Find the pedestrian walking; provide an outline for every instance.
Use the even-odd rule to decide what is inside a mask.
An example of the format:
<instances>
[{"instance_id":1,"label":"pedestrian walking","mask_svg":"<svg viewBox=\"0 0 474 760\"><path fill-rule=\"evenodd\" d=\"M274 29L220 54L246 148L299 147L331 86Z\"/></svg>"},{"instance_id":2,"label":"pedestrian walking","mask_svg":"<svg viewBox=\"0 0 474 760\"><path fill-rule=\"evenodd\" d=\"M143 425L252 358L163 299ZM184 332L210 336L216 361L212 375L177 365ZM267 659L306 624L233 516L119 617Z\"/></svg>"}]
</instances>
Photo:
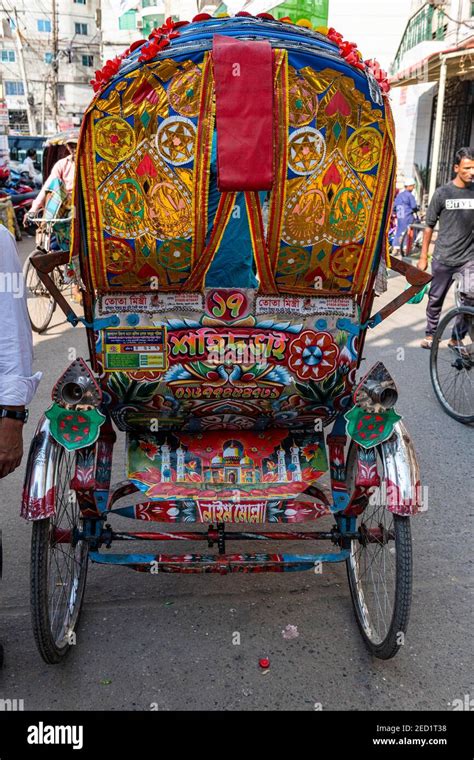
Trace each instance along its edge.
<instances>
[{"instance_id":1,"label":"pedestrian walking","mask_svg":"<svg viewBox=\"0 0 474 760\"><path fill-rule=\"evenodd\" d=\"M401 239L404 233L407 229L415 220L415 215L418 210L418 206L417 201L413 193L415 186L415 181L412 177L405 179L404 186L405 189L396 196L394 203L394 209L397 219L397 225L392 250L395 255L400 252Z\"/></svg>"},{"instance_id":2,"label":"pedestrian walking","mask_svg":"<svg viewBox=\"0 0 474 760\"><path fill-rule=\"evenodd\" d=\"M439 221L439 229L432 260L432 279L429 295L425 336L420 345L424 348L431 349L434 334L438 325L444 301L456 275L460 273L461 285L461 297L463 301L474 299L474 148L466 147L457 151L454 164L455 179L438 188L435 192L429 205L426 217L426 225L418 267L423 271L427 270L429 248L435 226ZM458 324L450 342L454 346L466 333L465 326Z\"/></svg>"}]
</instances>

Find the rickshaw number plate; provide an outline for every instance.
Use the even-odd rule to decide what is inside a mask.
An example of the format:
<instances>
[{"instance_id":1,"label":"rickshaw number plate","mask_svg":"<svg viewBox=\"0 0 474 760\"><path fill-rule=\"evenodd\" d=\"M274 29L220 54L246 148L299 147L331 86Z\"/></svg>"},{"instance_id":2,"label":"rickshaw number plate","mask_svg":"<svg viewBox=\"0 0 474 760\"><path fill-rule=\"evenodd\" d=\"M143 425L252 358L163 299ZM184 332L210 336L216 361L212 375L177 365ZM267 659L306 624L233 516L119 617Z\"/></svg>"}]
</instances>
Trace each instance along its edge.
<instances>
[{"instance_id":1,"label":"rickshaw number plate","mask_svg":"<svg viewBox=\"0 0 474 760\"><path fill-rule=\"evenodd\" d=\"M137 370L146 369L167 370L166 327L144 327L142 328L106 328L103 332L104 371Z\"/></svg>"}]
</instances>

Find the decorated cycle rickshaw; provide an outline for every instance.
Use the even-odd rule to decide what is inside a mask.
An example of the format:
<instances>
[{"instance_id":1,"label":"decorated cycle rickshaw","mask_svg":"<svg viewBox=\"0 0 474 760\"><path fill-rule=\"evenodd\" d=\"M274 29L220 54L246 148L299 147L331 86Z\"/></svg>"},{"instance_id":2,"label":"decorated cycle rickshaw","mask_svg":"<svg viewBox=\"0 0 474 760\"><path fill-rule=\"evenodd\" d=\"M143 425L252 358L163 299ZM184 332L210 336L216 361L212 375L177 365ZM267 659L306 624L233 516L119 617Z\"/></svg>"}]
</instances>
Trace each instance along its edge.
<instances>
[{"instance_id":1,"label":"decorated cycle rickshaw","mask_svg":"<svg viewBox=\"0 0 474 760\"><path fill-rule=\"evenodd\" d=\"M268 15L212 19L203 13L188 24L170 21L96 73L96 94L84 118L79 144L72 253L79 256L90 366L80 357L65 368L52 391L53 403L40 421L30 451L21 514L33 522L31 579L34 633L41 654L47 662L58 662L68 652L83 600L88 562L119 565L146 572L216 573L313 570L327 563L346 562L357 622L370 652L383 659L395 655L407 626L411 591L410 518L422 509L418 468L410 438L394 408L398 394L393 379L380 361L357 379L366 333L421 289L429 277L401 261L391 263L411 284L394 300L373 314L376 281L383 279L395 167L393 127L383 74L332 30L312 31L306 22L275 21ZM126 433L126 478L112 484L112 454L117 431ZM51 261L38 255L35 266L74 326L79 320L49 278ZM147 553L116 552L116 545L156 541L161 548ZM116 515L141 520L139 531L115 530L109 521ZM305 553L288 553L281 547L303 542ZM237 553L227 545L246 540L249 551ZM171 540L181 543L178 555L165 551ZM316 519L328 526L314 531ZM275 542L269 551L260 542Z\"/></svg>"},{"instance_id":2,"label":"decorated cycle rickshaw","mask_svg":"<svg viewBox=\"0 0 474 760\"><path fill-rule=\"evenodd\" d=\"M51 172L59 160L66 158L69 154L68 143L77 143L78 134L77 130L68 130L46 139L43 148L42 173L45 180L41 193L41 207L28 213L27 218L28 228L35 231L35 248L26 261L24 267L24 277L26 289L28 312L32 329L36 332L41 333L47 330L57 305L56 300L41 279L32 261L32 257L46 253L54 253L58 251L70 251L71 213L71 198L61 178ZM75 277L73 263L68 261L64 266L58 265L49 274L59 292L72 291Z\"/></svg>"}]
</instances>

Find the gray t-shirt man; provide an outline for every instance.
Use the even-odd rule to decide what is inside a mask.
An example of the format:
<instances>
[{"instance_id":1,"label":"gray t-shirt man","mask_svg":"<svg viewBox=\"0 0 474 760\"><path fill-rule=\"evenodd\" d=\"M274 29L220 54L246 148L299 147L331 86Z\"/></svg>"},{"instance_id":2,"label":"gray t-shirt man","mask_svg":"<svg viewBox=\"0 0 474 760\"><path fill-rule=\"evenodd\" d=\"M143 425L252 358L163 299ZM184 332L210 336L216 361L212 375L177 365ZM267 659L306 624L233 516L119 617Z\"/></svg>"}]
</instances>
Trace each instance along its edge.
<instances>
[{"instance_id":1,"label":"gray t-shirt man","mask_svg":"<svg viewBox=\"0 0 474 760\"><path fill-rule=\"evenodd\" d=\"M426 223L429 227L434 228L439 218L439 231L434 250L433 257L444 265L452 267L461 266L469 261L474 260L474 187L466 188L459 188L452 181L436 189L429 206L426 216Z\"/></svg>"}]
</instances>

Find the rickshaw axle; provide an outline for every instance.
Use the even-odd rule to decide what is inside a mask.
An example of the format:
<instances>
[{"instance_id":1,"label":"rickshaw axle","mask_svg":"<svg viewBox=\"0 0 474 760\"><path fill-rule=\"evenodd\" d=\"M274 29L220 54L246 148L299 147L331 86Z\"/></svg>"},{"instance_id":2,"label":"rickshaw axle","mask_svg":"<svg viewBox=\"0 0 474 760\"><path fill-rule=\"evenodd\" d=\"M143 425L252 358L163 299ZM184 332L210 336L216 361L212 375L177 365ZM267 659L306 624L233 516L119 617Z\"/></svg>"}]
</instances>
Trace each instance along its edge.
<instances>
[{"instance_id":1,"label":"rickshaw axle","mask_svg":"<svg viewBox=\"0 0 474 760\"><path fill-rule=\"evenodd\" d=\"M209 548L217 544L220 553L224 553L226 540L331 540L334 544L338 544L343 535L335 529L329 531L295 532L264 531L258 532L244 531L225 531L223 523L216 528L211 525L207 531L188 532L183 531L167 532L126 532L104 531L101 538L101 543L108 543L117 540L154 540L158 541L179 540L188 540L207 541ZM347 538L359 539L359 532L344 534Z\"/></svg>"},{"instance_id":2,"label":"rickshaw axle","mask_svg":"<svg viewBox=\"0 0 474 760\"><path fill-rule=\"evenodd\" d=\"M207 541L209 549L216 544L220 555L225 553L225 544L226 540L255 541L294 541L309 540L313 541L328 540L339 547L343 541L357 540L363 545L370 543L386 544L395 538L393 531L388 531L381 525L376 528L367 529L363 524L359 530L351 532L341 532L335 527L329 531L300 531L296 532L266 531L257 532L245 531L225 531L225 524L219 524L216 528L211 524L207 531L141 532L131 532L115 531L107 524L99 536L93 536L77 529L69 530L54 527L52 532L51 541L55 544L66 544L71 543L75 546L79 540L87 541L95 546L104 545L108 548L116 541Z\"/></svg>"}]
</instances>

